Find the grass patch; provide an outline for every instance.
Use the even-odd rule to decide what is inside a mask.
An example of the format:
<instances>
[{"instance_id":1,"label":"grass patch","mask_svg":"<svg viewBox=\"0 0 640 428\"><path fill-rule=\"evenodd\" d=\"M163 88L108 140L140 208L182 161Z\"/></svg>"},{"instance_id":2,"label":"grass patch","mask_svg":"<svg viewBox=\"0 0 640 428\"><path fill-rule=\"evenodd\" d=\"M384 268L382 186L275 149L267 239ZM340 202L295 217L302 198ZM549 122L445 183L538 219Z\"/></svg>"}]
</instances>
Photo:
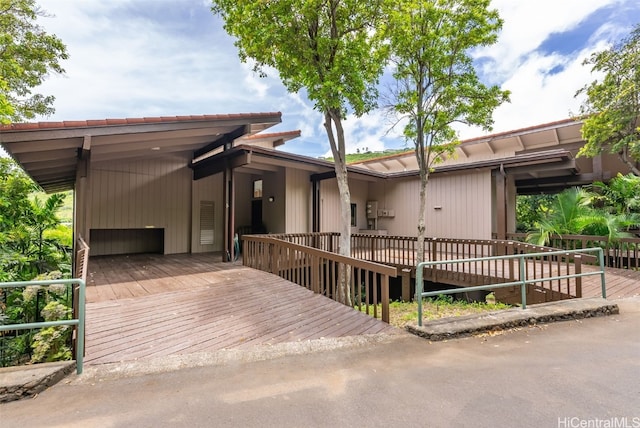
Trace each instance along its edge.
<instances>
[{"instance_id":1,"label":"grass patch","mask_svg":"<svg viewBox=\"0 0 640 428\"><path fill-rule=\"evenodd\" d=\"M468 302L459 300L455 301L451 296L442 295L435 298L427 298L423 299L423 321L449 317L454 317L475 314L492 311L508 309L510 305L499 303ZM418 317L418 307L417 302L406 302L394 301L389 303L390 313L390 324L403 329L406 324L416 324ZM381 316L382 310L381 304L377 305L378 316ZM369 314L373 314L373 308L370 304ZM360 309L364 313L367 309L363 305Z\"/></svg>"}]
</instances>

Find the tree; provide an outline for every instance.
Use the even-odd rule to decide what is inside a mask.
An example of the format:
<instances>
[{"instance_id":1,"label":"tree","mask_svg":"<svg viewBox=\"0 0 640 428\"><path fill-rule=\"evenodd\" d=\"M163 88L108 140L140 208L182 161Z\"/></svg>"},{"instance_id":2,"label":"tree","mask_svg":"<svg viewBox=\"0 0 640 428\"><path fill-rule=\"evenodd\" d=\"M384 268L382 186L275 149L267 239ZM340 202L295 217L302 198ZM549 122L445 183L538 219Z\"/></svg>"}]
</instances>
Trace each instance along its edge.
<instances>
[{"instance_id":1,"label":"tree","mask_svg":"<svg viewBox=\"0 0 640 428\"><path fill-rule=\"evenodd\" d=\"M594 156L604 152L616 153L635 175L640 175L640 170L637 165L640 159L640 26L639 24L626 39L608 49L592 54L583 64L592 66L592 72L604 73L604 77L584 86L575 95L586 94L587 98L580 108L580 112L583 119L582 134L585 144L578 153L579 155Z\"/></svg>"},{"instance_id":2,"label":"tree","mask_svg":"<svg viewBox=\"0 0 640 428\"><path fill-rule=\"evenodd\" d=\"M28 196L38 188L33 181L9 158L0 158L0 280L31 280L34 276L53 270L68 270L70 258L64 245L56 238L47 237L46 232L56 229L60 222L56 215L64 200L64 194L52 194L42 203L38 198L31 200Z\"/></svg>"},{"instance_id":3,"label":"tree","mask_svg":"<svg viewBox=\"0 0 640 428\"><path fill-rule=\"evenodd\" d=\"M409 119L403 133L407 139L414 141L420 173L420 205L418 221L418 262L423 261L424 250L426 193L429 176L434 164L453 152L456 145L456 132L451 125L458 123L480 126L488 130L493 123L492 113L495 108L508 99L509 93L495 86L485 86L477 76L470 53L473 48L494 44L502 24L497 11L489 9L490 0L400 0L389 2L389 37L392 61L395 66L394 74L397 84L392 94L391 109L402 119Z\"/></svg>"},{"instance_id":4,"label":"tree","mask_svg":"<svg viewBox=\"0 0 640 428\"><path fill-rule=\"evenodd\" d=\"M37 115L50 115L55 110L51 107L55 97L32 93L32 89L41 84L46 76L51 72L64 73L59 61L68 58L65 45L54 35L49 35L35 22L38 16L45 16L44 12L36 5L35 0L0 0L0 123L4 124L33 118Z\"/></svg>"},{"instance_id":5,"label":"tree","mask_svg":"<svg viewBox=\"0 0 640 428\"><path fill-rule=\"evenodd\" d=\"M293 93L306 88L308 98L314 102L315 108L324 115L324 123L333 156L340 197L341 218L340 254L350 256L350 234L351 202L345 158L345 138L343 124L348 109L358 116L370 111L376 104L377 93L376 85L386 60L387 50L381 34L381 1L341 0L292 0L270 1L240 0L213 0L213 11L223 17L225 30L237 39L235 43L242 61L255 60L255 69L264 75L266 66L276 68L285 87ZM351 305L348 269L341 273L337 301Z\"/></svg>"}]
</instances>

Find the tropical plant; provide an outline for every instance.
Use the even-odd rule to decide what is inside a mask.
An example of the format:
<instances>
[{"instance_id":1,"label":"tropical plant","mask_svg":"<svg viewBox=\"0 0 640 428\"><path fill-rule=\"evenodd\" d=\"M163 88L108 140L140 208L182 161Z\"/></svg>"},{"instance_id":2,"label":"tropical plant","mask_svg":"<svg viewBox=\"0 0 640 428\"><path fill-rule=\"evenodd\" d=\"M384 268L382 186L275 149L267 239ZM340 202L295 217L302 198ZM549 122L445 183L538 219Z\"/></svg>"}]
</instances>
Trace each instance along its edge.
<instances>
[{"instance_id":1,"label":"tropical plant","mask_svg":"<svg viewBox=\"0 0 640 428\"><path fill-rule=\"evenodd\" d=\"M603 236L607 236L610 242L631 235L627 232L628 228L638 223L637 216L621 213L612 213L606 210L592 207L596 195L584 188L575 187L564 191L556 195L549 206L545 216L536 222L533 229L527 236L527 241L539 245L548 245L551 236L556 235L560 236L568 234L581 234Z\"/></svg>"},{"instance_id":2,"label":"tropical plant","mask_svg":"<svg viewBox=\"0 0 640 428\"><path fill-rule=\"evenodd\" d=\"M5 324L28 323L68 319L71 313L72 291L70 285L53 284L48 286L28 286L22 289L18 288L3 292L0 301L0 323ZM70 358L70 349L71 329L67 326L43 329L38 332L30 331L11 331L0 333L0 366L9 366L23 363L29 361L33 362L50 361ZM62 278L63 274L57 270L49 273L37 276L35 280L53 280Z\"/></svg>"},{"instance_id":3,"label":"tropical plant","mask_svg":"<svg viewBox=\"0 0 640 428\"><path fill-rule=\"evenodd\" d=\"M0 279L5 281L12 280L29 280L37 275L55 270L70 271L69 238L65 237L65 242L61 242L56 235L50 236L50 232L57 231L60 226L60 222L56 214L64 202L65 194L50 195L44 201L38 197L30 198L30 193L37 188L29 177L10 158L0 158L0 222Z\"/></svg>"},{"instance_id":4,"label":"tropical plant","mask_svg":"<svg viewBox=\"0 0 640 428\"><path fill-rule=\"evenodd\" d=\"M420 172L420 198L418 218L418 262L423 262L425 230L426 188L433 165L445 156L451 156L457 144L455 131L452 125L459 123L480 126L487 130L491 128L493 110L508 99L509 93L496 86L486 86L478 77L470 53L472 49L495 43L502 24L496 9L490 9L490 0L396 0L385 3L388 7L388 36L396 85L391 91L389 108L397 114L399 121L406 123L404 134L409 141L413 141Z\"/></svg>"},{"instance_id":5,"label":"tropical plant","mask_svg":"<svg viewBox=\"0 0 640 428\"><path fill-rule=\"evenodd\" d=\"M616 177L612 178L608 183L599 182L595 182L592 187L597 194L595 204L613 214L625 214L630 215L636 213L640 213L640 177L632 174L623 175L619 173Z\"/></svg>"},{"instance_id":6,"label":"tropical plant","mask_svg":"<svg viewBox=\"0 0 640 428\"><path fill-rule=\"evenodd\" d=\"M550 194L535 194L531 195L518 195L516 199L516 218L517 222L516 229L517 232L529 232L535 228L535 224L541 221L547 214L550 208L549 208L555 196Z\"/></svg>"}]
</instances>

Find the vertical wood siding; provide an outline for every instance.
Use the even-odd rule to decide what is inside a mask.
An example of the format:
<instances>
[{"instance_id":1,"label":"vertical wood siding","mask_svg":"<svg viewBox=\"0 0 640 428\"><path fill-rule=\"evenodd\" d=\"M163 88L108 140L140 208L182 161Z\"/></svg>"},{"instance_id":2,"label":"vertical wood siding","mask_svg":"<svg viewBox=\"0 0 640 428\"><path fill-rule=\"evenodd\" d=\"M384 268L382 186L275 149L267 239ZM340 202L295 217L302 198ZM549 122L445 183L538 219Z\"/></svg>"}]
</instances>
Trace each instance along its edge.
<instances>
[{"instance_id":1,"label":"vertical wood siding","mask_svg":"<svg viewBox=\"0 0 640 428\"><path fill-rule=\"evenodd\" d=\"M99 163L91 166L88 197L91 229L127 229L164 228L164 254L184 253L189 251L191 188L192 171L186 166L188 160L177 157L168 157L163 159L126 162ZM91 243L92 255L120 253L127 252L127 243L106 239L96 246Z\"/></svg>"},{"instance_id":2,"label":"vertical wood siding","mask_svg":"<svg viewBox=\"0 0 640 428\"><path fill-rule=\"evenodd\" d=\"M224 205L223 194L223 181L222 172L193 182L192 189L192 210L191 219L192 223L191 240L191 252L196 253L216 251L222 251L223 247L223 242L224 214L223 209ZM201 245L199 240L200 220L200 201L214 201L214 241L213 245Z\"/></svg>"},{"instance_id":3,"label":"vertical wood siding","mask_svg":"<svg viewBox=\"0 0 640 428\"><path fill-rule=\"evenodd\" d=\"M341 230L340 221L340 198L336 179L328 179L320 182L320 194L321 204L320 211L321 217L320 228L321 232L338 232ZM369 187L367 182L361 180L349 179L349 183L351 202L357 204L357 223L356 227L352 228L352 232L356 232L361 229L366 229L366 215L365 208L366 202L369 198Z\"/></svg>"},{"instance_id":4,"label":"vertical wood siding","mask_svg":"<svg viewBox=\"0 0 640 428\"><path fill-rule=\"evenodd\" d=\"M491 172L487 170L465 174L438 175L431 177L427 190L427 201L425 218L427 236L438 237L478 239L489 239L491 235L492 216L491 179ZM389 235L416 236L419 204L419 178L402 180L386 181L369 184L369 199L378 201L380 209L393 209L396 215L391 218L379 218L378 228L387 230ZM434 209L437 205L442 209Z\"/></svg>"},{"instance_id":5,"label":"vertical wood siding","mask_svg":"<svg viewBox=\"0 0 640 428\"><path fill-rule=\"evenodd\" d=\"M268 172L263 175L263 221L269 233L285 233L286 229L285 220L285 211L286 203L285 184L286 180L284 168L279 168L278 172ZM273 202L268 202L269 196L274 198Z\"/></svg>"},{"instance_id":6,"label":"vertical wood siding","mask_svg":"<svg viewBox=\"0 0 640 428\"><path fill-rule=\"evenodd\" d=\"M241 173L234 173L235 187L235 218L234 223L236 230L240 227L251 225L251 202L253 198L253 177L251 174Z\"/></svg>"},{"instance_id":7,"label":"vertical wood siding","mask_svg":"<svg viewBox=\"0 0 640 428\"><path fill-rule=\"evenodd\" d=\"M336 179L328 179L320 182L320 232L340 232L340 211L339 194Z\"/></svg>"},{"instance_id":8,"label":"vertical wood siding","mask_svg":"<svg viewBox=\"0 0 640 428\"><path fill-rule=\"evenodd\" d=\"M310 224L311 185L308 172L290 168L286 168L286 177L285 204L286 202L285 214L286 218L285 223L285 233L306 233L311 231Z\"/></svg>"}]
</instances>

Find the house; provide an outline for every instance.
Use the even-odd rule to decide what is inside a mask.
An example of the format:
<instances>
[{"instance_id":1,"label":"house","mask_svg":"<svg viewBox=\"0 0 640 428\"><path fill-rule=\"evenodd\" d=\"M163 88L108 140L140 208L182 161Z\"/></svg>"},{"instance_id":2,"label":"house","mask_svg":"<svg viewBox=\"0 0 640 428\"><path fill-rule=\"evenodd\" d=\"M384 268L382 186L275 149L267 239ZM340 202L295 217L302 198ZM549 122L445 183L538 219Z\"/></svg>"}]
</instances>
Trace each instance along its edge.
<instances>
[{"instance_id":1,"label":"house","mask_svg":"<svg viewBox=\"0 0 640 428\"><path fill-rule=\"evenodd\" d=\"M281 121L281 113L250 113L244 114L189 116L16 124L0 128L0 144L46 192L75 190L74 232L88 240L92 255L103 255L154 252L163 254L221 252L226 259L232 257L234 234L251 232L294 233L340 231L338 193L332 162L278 150L283 143L299 136L300 132L260 133ZM429 181L427 209L427 236L478 239L503 238L515 229L515 194L557 191L569 186L605 180L626 169L616 156L604 154L594 158L575 157L583 142L580 133L581 123L570 119L464 141L456 149L456 154L437 165ZM352 230L381 234L416 236L419 179L413 151L349 165L349 181L352 199Z\"/></svg>"}]
</instances>

